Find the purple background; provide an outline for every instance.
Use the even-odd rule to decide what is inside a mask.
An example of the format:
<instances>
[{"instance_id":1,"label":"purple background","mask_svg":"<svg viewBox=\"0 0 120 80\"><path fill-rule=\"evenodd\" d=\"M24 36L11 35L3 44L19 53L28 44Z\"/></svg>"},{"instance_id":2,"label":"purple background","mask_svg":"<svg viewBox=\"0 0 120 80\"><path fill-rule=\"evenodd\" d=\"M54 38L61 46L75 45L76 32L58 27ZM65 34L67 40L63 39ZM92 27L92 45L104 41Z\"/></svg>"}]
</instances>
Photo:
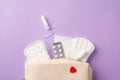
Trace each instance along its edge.
<instances>
[{"instance_id":1,"label":"purple background","mask_svg":"<svg viewBox=\"0 0 120 80\"><path fill-rule=\"evenodd\" d=\"M95 73L94 80L120 80L120 27L120 0L0 0L0 80L21 80L23 79L24 67L24 62L25 58L23 54L24 49L27 44L33 41L40 40L44 34L45 30L41 21L40 18L41 15L46 15L50 24L52 27L55 33L56 34L70 36L74 37L79 36L85 37L93 41L96 46L96 50L95 50L93 55L90 57L89 61Z\"/></svg>"}]
</instances>

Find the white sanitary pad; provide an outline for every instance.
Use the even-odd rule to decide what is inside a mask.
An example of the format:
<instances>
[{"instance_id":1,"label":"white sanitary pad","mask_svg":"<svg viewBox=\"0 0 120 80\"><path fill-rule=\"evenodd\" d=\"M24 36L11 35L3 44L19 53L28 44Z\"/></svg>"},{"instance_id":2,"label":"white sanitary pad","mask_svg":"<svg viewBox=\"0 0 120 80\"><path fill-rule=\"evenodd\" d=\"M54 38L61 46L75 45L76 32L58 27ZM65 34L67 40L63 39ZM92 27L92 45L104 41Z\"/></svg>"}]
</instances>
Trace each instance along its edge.
<instances>
[{"instance_id":1,"label":"white sanitary pad","mask_svg":"<svg viewBox=\"0 0 120 80\"><path fill-rule=\"evenodd\" d=\"M47 51L46 46L44 43L45 42L40 41L37 41L33 42L26 46L25 51L24 49L24 54L26 57L26 59L25 66L29 65L28 64L40 62L38 61L42 60L46 60L50 59L50 58Z\"/></svg>"},{"instance_id":2,"label":"white sanitary pad","mask_svg":"<svg viewBox=\"0 0 120 80\"><path fill-rule=\"evenodd\" d=\"M71 58L76 59L83 62L86 62L91 54L94 50L95 47L92 42L85 38L75 38L67 37L56 35L55 36L55 42L62 42L65 54L65 55L67 58Z\"/></svg>"}]
</instances>

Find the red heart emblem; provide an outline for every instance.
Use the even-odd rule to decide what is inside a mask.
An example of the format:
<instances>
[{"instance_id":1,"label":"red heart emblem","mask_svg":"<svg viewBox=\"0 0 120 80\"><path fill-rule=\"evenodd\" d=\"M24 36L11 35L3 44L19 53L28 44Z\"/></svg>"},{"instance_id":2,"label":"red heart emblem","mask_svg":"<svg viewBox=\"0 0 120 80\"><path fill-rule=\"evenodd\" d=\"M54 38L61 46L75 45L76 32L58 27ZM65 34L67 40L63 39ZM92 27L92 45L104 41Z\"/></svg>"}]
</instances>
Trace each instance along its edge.
<instances>
[{"instance_id":1,"label":"red heart emblem","mask_svg":"<svg viewBox=\"0 0 120 80\"><path fill-rule=\"evenodd\" d=\"M71 66L70 69L70 73L74 73L78 71L77 70L74 66Z\"/></svg>"}]
</instances>

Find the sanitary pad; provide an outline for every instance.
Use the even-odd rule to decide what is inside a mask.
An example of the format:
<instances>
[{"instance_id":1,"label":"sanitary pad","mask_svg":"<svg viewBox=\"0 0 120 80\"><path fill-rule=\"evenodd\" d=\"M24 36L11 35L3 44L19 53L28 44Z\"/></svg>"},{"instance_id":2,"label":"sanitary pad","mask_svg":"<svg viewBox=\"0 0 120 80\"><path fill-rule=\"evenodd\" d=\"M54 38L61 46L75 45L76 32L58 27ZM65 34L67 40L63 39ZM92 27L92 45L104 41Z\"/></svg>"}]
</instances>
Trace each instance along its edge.
<instances>
[{"instance_id":1,"label":"sanitary pad","mask_svg":"<svg viewBox=\"0 0 120 80\"><path fill-rule=\"evenodd\" d=\"M81 61L84 62L86 62L91 54L94 50L95 46L92 44L92 42L85 38L75 38L73 41L71 49L70 57Z\"/></svg>"},{"instance_id":2,"label":"sanitary pad","mask_svg":"<svg viewBox=\"0 0 120 80\"><path fill-rule=\"evenodd\" d=\"M65 54L65 55L67 58L71 58L84 62L86 62L91 54L94 50L95 47L92 42L85 38L75 38L67 37L63 36L55 35L55 42L62 42Z\"/></svg>"},{"instance_id":3,"label":"sanitary pad","mask_svg":"<svg viewBox=\"0 0 120 80\"><path fill-rule=\"evenodd\" d=\"M37 41L33 42L26 46L25 50L24 51L24 55L26 56L25 67L25 69L28 64L36 63L42 60L49 60L50 58L47 51L46 46L44 43L45 42L40 41Z\"/></svg>"}]
</instances>

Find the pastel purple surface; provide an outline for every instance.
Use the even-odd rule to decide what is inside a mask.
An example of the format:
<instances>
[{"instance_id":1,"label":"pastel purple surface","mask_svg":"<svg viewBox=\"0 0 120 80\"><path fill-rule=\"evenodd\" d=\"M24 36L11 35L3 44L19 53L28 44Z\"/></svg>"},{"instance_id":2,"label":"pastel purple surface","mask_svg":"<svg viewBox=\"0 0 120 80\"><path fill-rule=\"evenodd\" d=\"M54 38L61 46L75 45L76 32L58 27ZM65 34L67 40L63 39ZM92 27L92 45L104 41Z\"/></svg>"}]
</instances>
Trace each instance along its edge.
<instances>
[{"instance_id":1,"label":"pastel purple surface","mask_svg":"<svg viewBox=\"0 0 120 80\"><path fill-rule=\"evenodd\" d=\"M24 62L25 58L23 54L23 51L26 45L33 41L39 40L43 38L41 37L46 34L45 30L42 23L40 19L41 15L45 15L47 18L55 33L56 34L74 37L81 37L81 36L89 39L95 43L96 49L93 54L90 58L89 61L94 71L94 80L120 80L120 27L120 0L0 0L0 80L21 80L23 79L24 71Z\"/></svg>"}]
</instances>

